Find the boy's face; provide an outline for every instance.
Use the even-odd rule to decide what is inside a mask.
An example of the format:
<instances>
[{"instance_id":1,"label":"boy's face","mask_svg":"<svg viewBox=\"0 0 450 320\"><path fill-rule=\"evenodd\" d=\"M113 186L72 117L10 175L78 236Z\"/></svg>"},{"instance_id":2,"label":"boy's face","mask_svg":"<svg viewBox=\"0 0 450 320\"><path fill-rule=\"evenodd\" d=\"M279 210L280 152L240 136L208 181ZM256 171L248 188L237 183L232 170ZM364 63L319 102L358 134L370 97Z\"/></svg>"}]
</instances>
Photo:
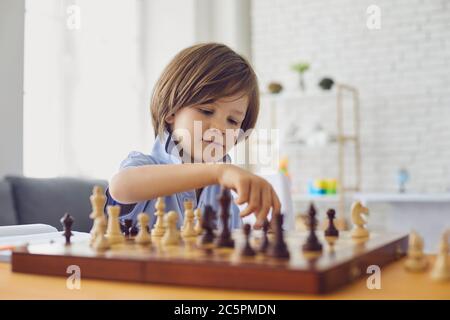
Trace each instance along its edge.
<instances>
[{"instance_id":1,"label":"boy's face","mask_svg":"<svg viewBox=\"0 0 450 320\"><path fill-rule=\"evenodd\" d=\"M245 117L248 105L248 98L246 95L239 94L219 99L212 103L181 108L173 115L167 116L166 121L171 127L174 137L178 142L178 146L182 148L183 152L183 158L195 162L207 162L220 161L236 143L241 125Z\"/></svg>"}]
</instances>

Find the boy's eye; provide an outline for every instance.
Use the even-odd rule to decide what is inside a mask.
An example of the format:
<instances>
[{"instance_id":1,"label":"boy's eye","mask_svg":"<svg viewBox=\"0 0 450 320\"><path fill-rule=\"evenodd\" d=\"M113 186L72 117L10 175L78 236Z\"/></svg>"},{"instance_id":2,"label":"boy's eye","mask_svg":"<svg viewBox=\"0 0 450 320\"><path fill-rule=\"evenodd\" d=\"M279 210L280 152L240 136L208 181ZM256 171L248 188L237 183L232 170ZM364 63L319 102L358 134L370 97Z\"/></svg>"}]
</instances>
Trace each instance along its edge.
<instances>
[{"instance_id":1,"label":"boy's eye","mask_svg":"<svg viewBox=\"0 0 450 320\"><path fill-rule=\"evenodd\" d=\"M206 115L212 115L213 113L213 111L208 109L199 109L200 112Z\"/></svg>"},{"instance_id":2,"label":"boy's eye","mask_svg":"<svg viewBox=\"0 0 450 320\"><path fill-rule=\"evenodd\" d=\"M233 125L238 125L238 122L236 120L232 119L228 119L229 123Z\"/></svg>"}]
</instances>

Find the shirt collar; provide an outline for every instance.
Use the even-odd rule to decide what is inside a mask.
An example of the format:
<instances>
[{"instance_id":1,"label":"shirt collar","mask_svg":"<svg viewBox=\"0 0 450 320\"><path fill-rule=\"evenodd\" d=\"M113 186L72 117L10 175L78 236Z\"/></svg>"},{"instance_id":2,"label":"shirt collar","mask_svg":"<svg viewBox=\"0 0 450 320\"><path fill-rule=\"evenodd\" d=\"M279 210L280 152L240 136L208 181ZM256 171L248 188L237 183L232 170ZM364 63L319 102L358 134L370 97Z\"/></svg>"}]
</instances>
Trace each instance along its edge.
<instances>
[{"instance_id":1,"label":"shirt collar","mask_svg":"<svg viewBox=\"0 0 450 320\"><path fill-rule=\"evenodd\" d=\"M165 130L162 135L157 135L152 151L152 155L160 159L163 163L170 164L179 164L183 163L182 158L180 155L180 151L172 137L172 134ZM224 157L223 162L227 163L231 163L231 158L227 153Z\"/></svg>"}]
</instances>

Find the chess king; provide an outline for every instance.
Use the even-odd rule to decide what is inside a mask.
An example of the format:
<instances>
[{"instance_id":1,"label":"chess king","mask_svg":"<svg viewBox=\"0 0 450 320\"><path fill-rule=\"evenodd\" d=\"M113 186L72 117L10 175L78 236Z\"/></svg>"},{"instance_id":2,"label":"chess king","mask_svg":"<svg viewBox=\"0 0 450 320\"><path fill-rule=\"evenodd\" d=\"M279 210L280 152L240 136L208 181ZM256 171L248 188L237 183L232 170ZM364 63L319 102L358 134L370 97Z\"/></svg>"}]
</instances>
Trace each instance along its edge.
<instances>
[{"instance_id":1,"label":"chess king","mask_svg":"<svg viewBox=\"0 0 450 320\"><path fill-rule=\"evenodd\" d=\"M256 75L248 61L225 45L214 43L207 43L192 46L181 51L165 68L154 89L150 107L154 131L156 138L151 154L132 152L122 161L119 171L112 177L107 192L107 205L123 205L120 220L131 219L136 226L138 213L146 212L149 216L149 226L152 230L156 220L154 208L158 197L164 197L165 212L174 211L181 216L177 219L178 229L184 220L184 211L183 204L187 200L192 201L193 207L203 211L207 204L211 204L214 211L219 212L219 205L216 200L222 187L228 188L236 192L230 206L230 228L238 228L241 224L241 218L254 213L257 218L254 227L261 228L270 210L280 212L280 202L274 189L266 180L232 164L228 153L233 146L247 138L250 130L256 125L259 109L259 94ZM247 204L243 211L239 213L238 205Z\"/></svg>"}]
</instances>

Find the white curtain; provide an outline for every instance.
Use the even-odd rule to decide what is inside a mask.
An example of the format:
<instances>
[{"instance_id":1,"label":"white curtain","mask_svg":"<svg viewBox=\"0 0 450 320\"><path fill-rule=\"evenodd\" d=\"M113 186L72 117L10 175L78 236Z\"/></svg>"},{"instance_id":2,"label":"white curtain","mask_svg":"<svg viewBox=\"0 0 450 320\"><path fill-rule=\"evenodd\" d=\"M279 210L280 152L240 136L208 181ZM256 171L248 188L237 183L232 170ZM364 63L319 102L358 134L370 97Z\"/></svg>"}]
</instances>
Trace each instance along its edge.
<instances>
[{"instance_id":1,"label":"white curtain","mask_svg":"<svg viewBox=\"0 0 450 320\"><path fill-rule=\"evenodd\" d=\"M55 0L27 0L26 5L25 32L24 139L24 173L29 176L45 177L58 176L70 176L107 178L116 171L120 162L130 150L148 151L153 138L148 107L150 97L146 82L143 52L141 2L136 0L81 0L77 1Z\"/></svg>"}]
</instances>

